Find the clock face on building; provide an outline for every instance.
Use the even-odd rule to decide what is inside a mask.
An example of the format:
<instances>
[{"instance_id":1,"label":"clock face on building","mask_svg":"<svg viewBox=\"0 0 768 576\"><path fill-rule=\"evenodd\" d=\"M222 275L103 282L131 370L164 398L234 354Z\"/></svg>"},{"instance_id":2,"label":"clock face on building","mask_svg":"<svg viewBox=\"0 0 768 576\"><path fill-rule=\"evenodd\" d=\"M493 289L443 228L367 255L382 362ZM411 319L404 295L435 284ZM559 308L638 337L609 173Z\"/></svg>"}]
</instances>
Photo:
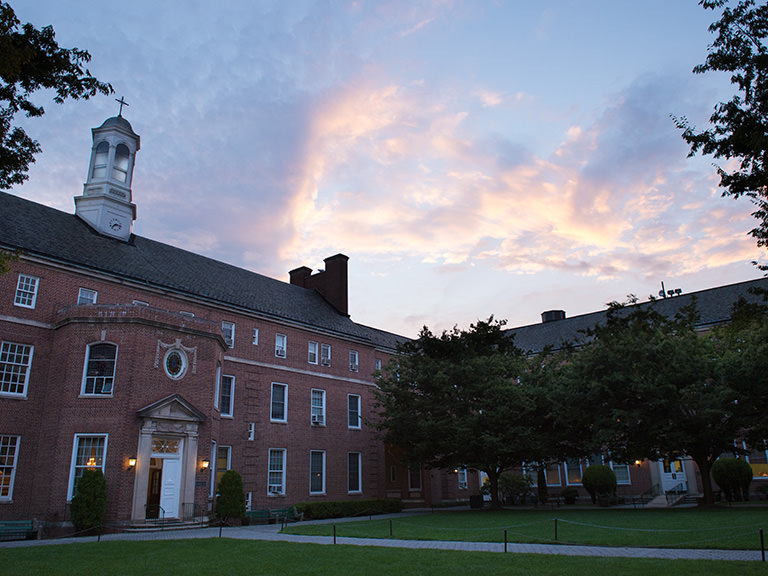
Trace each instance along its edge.
<instances>
[{"instance_id":1,"label":"clock face on building","mask_svg":"<svg viewBox=\"0 0 768 576\"><path fill-rule=\"evenodd\" d=\"M175 349L171 349L166 353L164 363L166 373L171 378L175 380L181 379L185 374L187 366L187 360L186 355L183 350Z\"/></svg>"},{"instance_id":2,"label":"clock face on building","mask_svg":"<svg viewBox=\"0 0 768 576\"><path fill-rule=\"evenodd\" d=\"M114 231L118 232L122 229L123 225L121 220L117 218L112 218L109 222L109 228Z\"/></svg>"}]
</instances>

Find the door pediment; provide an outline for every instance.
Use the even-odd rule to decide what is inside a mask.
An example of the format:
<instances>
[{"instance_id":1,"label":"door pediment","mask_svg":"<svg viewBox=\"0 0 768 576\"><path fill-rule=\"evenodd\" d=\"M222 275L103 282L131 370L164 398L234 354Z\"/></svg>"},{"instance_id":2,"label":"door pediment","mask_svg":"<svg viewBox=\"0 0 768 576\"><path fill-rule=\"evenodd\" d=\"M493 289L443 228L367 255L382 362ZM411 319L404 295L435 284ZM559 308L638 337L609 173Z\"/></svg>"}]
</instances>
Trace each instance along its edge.
<instances>
[{"instance_id":1,"label":"door pediment","mask_svg":"<svg viewBox=\"0 0 768 576\"><path fill-rule=\"evenodd\" d=\"M192 422L203 422L206 418L205 414L178 394L174 394L138 410L137 414L140 418L170 420Z\"/></svg>"}]
</instances>

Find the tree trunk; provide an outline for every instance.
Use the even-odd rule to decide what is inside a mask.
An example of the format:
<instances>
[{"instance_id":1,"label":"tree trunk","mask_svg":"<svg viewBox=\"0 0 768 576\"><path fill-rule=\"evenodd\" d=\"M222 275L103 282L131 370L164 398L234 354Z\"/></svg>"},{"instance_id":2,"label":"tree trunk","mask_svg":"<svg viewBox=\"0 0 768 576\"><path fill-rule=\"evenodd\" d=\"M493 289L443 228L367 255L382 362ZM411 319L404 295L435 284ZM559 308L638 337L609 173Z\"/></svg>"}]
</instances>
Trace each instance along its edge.
<instances>
[{"instance_id":1,"label":"tree trunk","mask_svg":"<svg viewBox=\"0 0 768 576\"><path fill-rule=\"evenodd\" d=\"M703 506L710 506L714 504L714 496L712 486L711 471L714 460L709 457L700 457L702 458L693 457L694 462L698 465L701 474L703 497Z\"/></svg>"},{"instance_id":2,"label":"tree trunk","mask_svg":"<svg viewBox=\"0 0 768 576\"><path fill-rule=\"evenodd\" d=\"M491 508L497 510L502 508L502 503L499 497L499 480L501 473L499 470L494 469L492 470L487 470L491 499Z\"/></svg>"}]
</instances>

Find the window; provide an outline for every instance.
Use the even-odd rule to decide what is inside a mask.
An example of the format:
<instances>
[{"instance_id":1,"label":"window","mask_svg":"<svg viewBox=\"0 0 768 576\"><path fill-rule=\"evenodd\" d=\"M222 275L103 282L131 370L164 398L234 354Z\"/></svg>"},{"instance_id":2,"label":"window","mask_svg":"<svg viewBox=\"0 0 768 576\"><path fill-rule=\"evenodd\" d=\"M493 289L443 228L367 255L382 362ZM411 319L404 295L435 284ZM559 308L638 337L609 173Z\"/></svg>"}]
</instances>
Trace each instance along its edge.
<instances>
[{"instance_id":1,"label":"window","mask_svg":"<svg viewBox=\"0 0 768 576\"><path fill-rule=\"evenodd\" d=\"M17 462L17 458L20 436L4 435L0 435L0 502L5 501L9 501L12 499L15 474Z\"/></svg>"},{"instance_id":2,"label":"window","mask_svg":"<svg viewBox=\"0 0 768 576\"><path fill-rule=\"evenodd\" d=\"M39 278L20 274L18 280L14 303L17 306L28 308L35 308L37 291L39 282Z\"/></svg>"},{"instance_id":3,"label":"window","mask_svg":"<svg viewBox=\"0 0 768 576\"><path fill-rule=\"evenodd\" d=\"M88 347L86 359L86 367L84 377L82 394L87 395L111 395L113 392L117 348L114 344L100 343L98 344L93 344Z\"/></svg>"},{"instance_id":4,"label":"window","mask_svg":"<svg viewBox=\"0 0 768 576\"><path fill-rule=\"evenodd\" d=\"M566 482L568 485L581 484L582 478L582 467L581 460L577 458L568 458L565 463L566 473Z\"/></svg>"},{"instance_id":5,"label":"window","mask_svg":"<svg viewBox=\"0 0 768 576\"><path fill-rule=\"evenodd\" d=\"M252 340L252 344L257 346L259 343L259 328L255 328L253 329Z\"/></svg>"},{"instance_id":6,"label":"window","mask_svg":"<svg viewBox=\"0 0 768 576\"><path fill-rule=\"evenodd\" d=\"M233 416L233 410L235 387L235 376L224 375L222 378L220 399L220 414L223 416Z\"/></svg>"},{"instance_id":7,"label":"window","mask_svg":"<svg viewBox=\"0 0 768 576\"><path fill-rule=\"evenodd\" d=\"M26 345L3 341L0 345L0 394L7 394L19 396L26 396L31 365L33 354L33 347Z\"/></svg>"},{"instance_id":8,"label":"window","mask_svg":"<svg viewBox=\"0 0 768 576\"><path fill-rule=\"evenodd\" d=\"M359 368L358 359L358 352L354 350L350 350L349 357L350 367L350 371L354 372L358 372Z\"/></svg>"},{"instance_id":9,"label":"window","mask_svg":"<svg viewBox=\"0 0 768 576\"><path fill-rule=\"evenodd\" d=\"M271 413L270 417L271 421L284 422L287 420L287 385L276 383L272 383L271 404Z\"/></svg>"},{"instance_id":10,"label":"window","mask_svg":"<svg viewBox=\"0 0 768 576\"><path fill-rule=\"evenodd\" d=\"M349 394L348 397L348 427L357 429L361 428L361 420L360 415L361 403L361 399L359 395Z\"/></svg>"},{"instance_id":11,"label":"window","mask_svg":"<svg viewBox=\"0 0 768 576\"><path fill-rule=\"evenodd\" d=\"M559 464L549 464L546 466L545 473L546 482L548 486L557 486L561 485L560 474L560 469Z\"/></svg>"},{"instance_id":12,"label":"window","mask_svg":"<svg viewBox=\"0 0 768 576\"><path fill-rule=\"evenodd\" d=\"M379 358L375 359L375 368L378 372L379 371L382 369L382 363L381 359L377 359Z\"/></svg>"},{"instance_id":13,"label":"window","mask_svg":"<svg viewBox=\"0 0 768 576\"><path fill-rule=\"evenodd\" d=\"M276 334L275 341L275 357L286 358L287 343L287 339L286 335L280 334Z\"/></svg>"},{"instance_id":14,"label":"window","mask_svg":"<svg viewBox=\"0 0 768 576\"><path fill-rule=\"evenodd\" d=\"M457 468L458 488L460 490L468 490L467 475L467 468Z\"/></svg>"},{"instance_id":15,"label":"window","mask_svg":"<svg viewBox=\"0 0 768 576\"><path fill-rule=\"evenodd\" d=\"M361 492L361 453L357 452L350 452L348 455L348 490L350 493L355 492Z\"/></svg>"},{"instance_id":16,"label":"window","mask_svg":"<svg viewBox=\"0 0 768 576\"><path fill-rule=\"evenodd\" d=\"M235 323L227 321L222 321L222 331L225 341L229 348L233 348L235 341Z\"/></svg>"},{"instance_id":17,"label":"window","mask_svg":"<svg viewBox=\"0 0 768 576\"><path fill-rule=\"evenodd\" d=\"M327 344L321 344L321 364L324 366L331 367L331 346Z\"/></svg>"},{"instance_id":18,"label":"window","mask_svg":"<svg viewBox=\"0 0 768 576\"><path fill-rule=\"evenodd\" d=\"M226 471L230 469L231 465L231 446L218 446L215 452L216 456L215 471L215 484L217 488L222 477Z\"/></svg>"},{"instance_id":19,"label":"window","mask_svg":"<svg viewBox=\"0 0 768 576\"><path fill-rule=\"evenodd\" d=\"M285 494L285 473L286 449L269 449L269 456L268 481L268 494L273 495L280 495Z\"/></svg>"},{"instance_id":20,"label":"window","mask_svg":"<svg viewBox=\"0 0 768 576\"><path fill-rule=\"evenodd\" d=\"M255 426L255 422L250 422L248 426L248 440L251 441L255 440L255 433L256 429Z\"/></svg>"},{"instance_id":21,"label":"window","mask_svg":"<svg viewBox=\"0 0 768 576\"><path fill-rule=\"evenodd\" d=\"M310 493L316 494L325 493L325 451L310 451Z\"/></svg>"},{"instance_id":22,"label":"window","mask_svg":"<svg viewBox=\"0 0 768 576\"><path fill-rule=\"evenodd\" d=\"M91 305L96 304L97 298L97 291L90 289L81 287L79 290L77 305Z\"/></svg>"},{"instance_id":23,"label":"window","mask_svg":"<svg viewBox=\"0 0 768 576\"><path fill-rule=\"evenodd\" d=\"M417 466L410 466L409 469L409 490L414 491L421 491L422 487L421 468Z\"/></svg>"},{"instance_id":24,"label":"window","mask_svg":"<svg viewBox=\"0 0 768 576\"><path fill-rule=\"evenodd\" d=\"M135 300L135 299L132 301L133 305L140 306L144 306L148 307L149 305L149 303L145 301L139 300Z\"/></svg>"},{"instance_id":25,"label":"window","mask_svg":"<svg viewBox=\"0 0 768 576\"><path fill-rule=\"evenodd\" d=\"M119 144L116 149L113 167L113 179L119 182L127 183L127 179L129 160L129 148L124 144Z\"/></svg>"},{"instance_id":26,"label":"window","mask_svg":"<svg viewBox=\"0 0 768 576\"><path fill-rule=\"evenodd\" d=\"M625 463L616 463L611 461L610 466L614 472L618 485L626 485L631 484L630 475L629 465Z\"/></svg>"},{"instance_id":27,"label":"window","mask_svg":"<svg viewBox=\"0 0 768 576\"><path fill-rule=\"evenodd\" d=\"M308 363L313 364L318 364L318 342L308 341Z\"/></svg>"},{"instance_id":28,"label":"window","mask_svg":"<svg viewBox=\"0 0 768 576\"><path fill-rule=\"evenodd\" d=\"M317 389L311 389L311 424L314 425L325 426L325 390Z\"/></svg>"},{"instance_id":29,"label":"window","mask_svg":"<svg viewBox=\"0 0 768 576\"><path fill-rule=\"evenodd\" d=\"M214 394L213 398L214 408L218 409L219 405L221 385L221 364L217 361L215 376L214 390Z\"/></svg>"},{"instance_id":30,"label":"window","mask_svg":"<svg viewBox=\"0 0 768 576\"><path fill-rule=\"evenodd\" d=\"M86 469L95 470L101 470L103 474L107 447L107 435L86 435L76 434L74 441L68 496L69 501L75 495L77 483Z\"/></svg>"},{"instance_id":31,"label":"window","mask_svg":"<svg viewBox=\"0 0 768 576\"><path fill-rule=\"evenodd\" d=\"M107 142L101 142L97 147L94 156L94 162L92 172L92 178L96 179L98 178L106 178L106 170L108 158L109 146Z\"/></svg>"}]
</instances>

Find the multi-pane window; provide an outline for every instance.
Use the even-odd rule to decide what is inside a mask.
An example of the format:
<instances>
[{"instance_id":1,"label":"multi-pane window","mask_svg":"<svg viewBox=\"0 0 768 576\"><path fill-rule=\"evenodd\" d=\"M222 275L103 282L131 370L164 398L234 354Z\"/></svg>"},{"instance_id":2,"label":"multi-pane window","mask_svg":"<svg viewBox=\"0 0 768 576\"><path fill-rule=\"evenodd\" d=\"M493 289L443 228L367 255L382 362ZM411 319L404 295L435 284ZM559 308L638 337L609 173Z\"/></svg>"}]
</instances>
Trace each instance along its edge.
<instances>
[{"instance_id":1,"label":"multi-pane window","mask_svg":"<svg viewBox=\"0 0 768 576\"><path fill-rule=\"evenodd\" d=\"M457 468L458 488L460 490L465 490L468 488L467 475L467 468Z\"/></svg>"},{"instance_id":2,"label":"multi-pane window","mask_svg":"<svg viewBox=\"0 0 768 576\"><path fill-rule=\"evenodd\" d=\"M271 402L271 408L270 419L273 421L285 422L287 419L287 384L272 383Z\"/></svg>"},{"instance_id":3,"label":"multi-pane window","mask_svg":"<svg viewBox=\"0 0 768 576\"><path fill-rule=\"evenodd\" d=\"M223 375L221 383L220 406L220 412L222 416L232 416L234 403L235 381L235 376Z\"/></svg>"},{"instance_id":4,"label":"multi-pane window","mask_svg":"<svg viewBox=\"0 0 768 576\"><path fill-rule=\"evenodd\" d=\"M269 449L268 488L268 494L275 495L285 494L285 473L286 449Z\"/></svg>"},{"instance_id":5,"label":"multi-pane window","mask_svg":"<svg viewBox=\"0 0 768 576\"><path fill-rule=\"evenodd\" d=\"M253 329L252 340L252 344L254 345L258 345L259 343L259 328L255 328Z\"/></svg>"},{"instance_id":6,"label":"multi-pane window","mask_svg":"<svg viewBox=\"0 0 768 576\"><path fill-rule=\"evenodd\" d=\"M230 469L231 465L231 446L219 446L216 448L215 477L215 485L218 487L222 477L226 471Z\"/></svg>"},{"instance_id":7,"label":"multi-pane window","mask_svg":"<svg viewBox=\"0 0 768 576\"><path fill-rule=\"evenodd\" d=\"M568 485L581 484L582 480L582 464L580 459L576 458L568 458L565 463L566 471L566 482Z\"/></svg>"},{"instance_id":8,"label":"multi-pane window","mask_svg":"<svg viewBox=\"0 0 768 576\"><path fill-rule=\"evenodd\" d=\"M19 274L14 303L17 306L28 308L34 308L35 306L38 287L39 282L39 278L27 275Z\"/></svg>"},{"instance_id":9,"label":"multi-pane window","mask_svg":"<svg viewBox=\"0 0 768 576\"><path fill-rule=\"evenodd\" d=\"M222 332L226 343L229 348L233 348L235 343L235 323L228 321L222 321Z\"/></svg>"},{"instance_id":10,"label":"multi-pane window","mask_svg":"<svg viewBox=\"0 0 768 576\"><path fill-rule=\"evenodd\" d=\"M362 492L361 484L362 486L361 477L361 453L357 452L350 452L348 455L348 492Z\"/></svg>"},{"instance_id":11,"label":"multi-pane window","mask_svg":"<svg viewBox=\"0 0 768 576\"><path fill-rule=\"evenodd\" d=\"M553 464L548 464L545 469L545 474L546 482L548 486L557 486L561 485L560 472L560 468L559 464L555 463Z\"/></svg>"},{"instance_id":12,"label":"multi-pane window","mask_svg":"<svg viewBox=\"0 0 768 576\"><path fill-rule=\"evenodd\" d=\"M15 474L17 462L17 457L20 437L11 435L0 435L0 501L9 501L12 499Z\"/></svg>"},{"instance_id":13,"label":"multi-pane window","mask_svg":"<svg viewBox=\"0 0 768 576\"><path fill-rule=\"evenodd\" d=\"M117 348L114 344L100 343L90 345L87 352L85 372L83 382L83 394L90 395L108 395L112 394L114 381Z\"/></svg>"},{"instance_id":14,"label":"multi-pane window","mask_svg":"<svg viewBox=\"0 0 768 576\"><path fill-rule=\"evenodd\" d=\"M275 357L285 358L287 349L287 336L283 334L276 334L275 341Z\"/></svg>"},{"instance_id":15,"label":"multi-pane window","mask_svg":"<svg viewBox=\"0 0 768 576\"><path fill-rule=\"evenodd\" d=\"M311 389L311 423L314 425L325 425L325 390L319 389Z\"/></svg>"},{"instance_id":16,"label":"multi-pane window","mask_svg":"<svg viewBox=\"0 0 768 576\"><path fill-rule=\"evenodd\" d=\"M250 422L248 425L248 440L250 441L254 441L255 439L256 429L255 422Z\"/></svg>"},{"instance_id":17,"label":"multi-pane window","mask_svg":"<svg viewBox=\"0 0 768 576\"><path fill-rule=\"evenodd\" d=\"M102 141L97 147L94 156L94 161L92 173L92 178L97 179L106 177L106 170L108 158L109 146L107 142Z\"/></svg>"},{"instance_id":18,"label":"multi-pane window","mask_svg":"<svg viewBox=\"0 0 768 576\"><path fill-rule=\"evenodd\" d=\"M328 344L321 344L321 364L324 366L331 366L331 346Z\"/></svg>"},{"instance_id":19,"label":"multi-pane window","mask_svg":"<svg viewBox=\"0 0 768 576\"><path fill-rule=\"evenodd\" d=\"M376 360L375 358L375 370L380 371L382 368L382 360L377 358Z\"/></svg>"},{"instance_id":20,"label":"multi-pane window","mask_svg":"<svg viewBox=\"0 0 768 576\"><path fill-rule=\"evenodd\" d=\"M26 396L30 370L33 354L33 347L28 345L21 344L4 341L0 343L0 394L10 394L20 396Z\"/></svg>"},{"instance_id":21,"label":"multi-pane window","mask_svg":"<svg viewBox=\"0 0 768 576\"><path fill-rule=\"evenodd\" d=\"M422 488L422 483L421 468L418 466L410 466L409 469L409 490L414 491L420 491Z\"/></svg>"},{"instance_id":22,"label":"multi-pane window","mask_svg":"<svg viewBox=\"0 0 768 576\"><path fill-rule=\"evenodd\" d=\"M79 290L77 304L80 305L91 305L96 304L97 298L97 291L90 289L81 287Z\"/></svg>"},{"instance_id":23,"label":"multi-pane window","mask_svg":"<svg viewBox=\"0 0 768 576\"><path fill-rule=\"evenodd\" d=\"M310 451L310 493L316 494L325 492L325 451Z\"/></svg>"},{"instance_id":24,"label":"multi-pane window","mask_svg":"<svg viewBox=\"0 0 768 576\"><path fill-rule=\"evenodd\" d=\"M70 499L75 495L77 483L86 469L104 471L105 460L107 445L107 435L84 435L76 434L74 442L73 453L69 489L68 494Z\"/></svg>"},{"instance_id":25,"label":"multi-pane window","mask_svg":"<svg viewBox=\"0 0 768 576\"><path fill-rule=\"evenodd\" d=\"M360 415L361 403L360 395L350 394L348 396L348 427L357 429L361 427L361 419Z\"/></svg>"},{"instance_id":26,"label":"multi-pane window","mask_svg":"<svg viewBox=\"0 0 768 576\"><path fill-rule=\"evenodd\" d=\"M124 144L119 144L116 149L113 165L113 179L119 182L127 182L129 159L129 148Z\"/></svg>"},{"instance_id":27,"label":"multi-pane window","mask_svg":"<svg viewBox=\"0 0 768 576\"><path fill-rule=\"evenodd\" d=\"M308 341L308 363L313 364L318 364L318 342Z\"/></svg>"},{"instance_id":28,"label":"multi-pane window","mask_svg":"<svg viewBox=\"0 0 768 576\"><path fill-rule=\"evenodd\" d=\"M625 463L620 463L610 462L610 466L613 470L616 477L617 484L622 485L626 485L631 483L629 465Z\"/></svg>"},{"instance_id":29,"label":"multi-pane window","mask_svg":"<svg viewBox=\"0 0 768 576\"><path fill-rule=\"evenodd\" d=\"M350 350L349 357L350 367L350 371L354 372L358 372L359 370L358 356L358 352L354 350Z\"/></svg>"}]
</instances>

